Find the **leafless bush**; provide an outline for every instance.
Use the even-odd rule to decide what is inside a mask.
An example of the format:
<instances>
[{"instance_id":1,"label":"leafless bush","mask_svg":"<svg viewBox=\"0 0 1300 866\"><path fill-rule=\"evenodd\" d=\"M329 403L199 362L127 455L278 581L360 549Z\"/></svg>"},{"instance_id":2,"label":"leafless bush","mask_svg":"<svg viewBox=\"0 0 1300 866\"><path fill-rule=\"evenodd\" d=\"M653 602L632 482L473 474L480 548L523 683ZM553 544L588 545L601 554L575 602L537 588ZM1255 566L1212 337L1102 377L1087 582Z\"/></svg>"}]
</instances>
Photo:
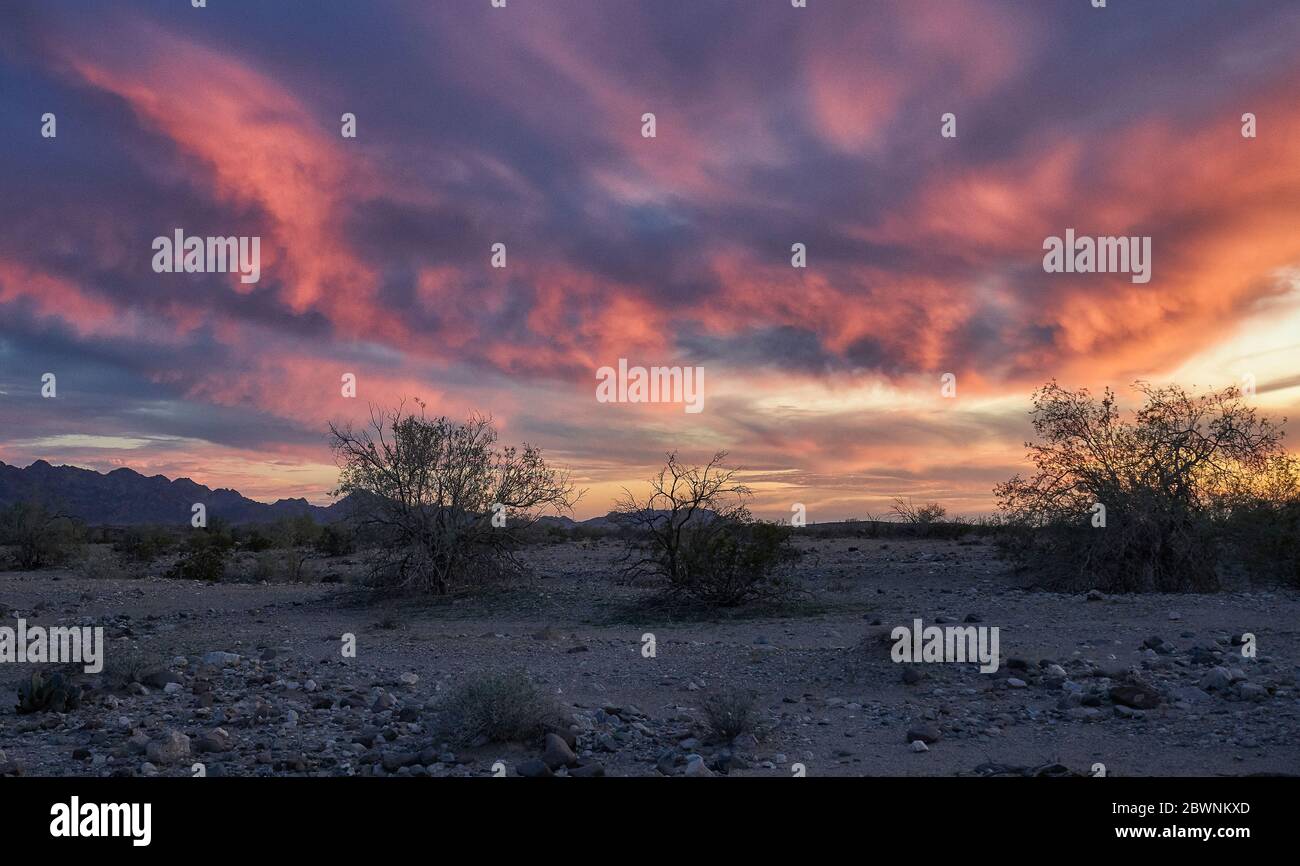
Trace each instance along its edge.
<instances>
[{"instance_id":1,"label":"leafless bush","mask_svg":"<svg viewBox=\"0 0 1300 866\"><path fill-rule=\"evenodd\" d=\"M736 689L727 689L710 694L704 701L702 708L709 731L716 739L728 743L741 734L755 732L757 728L758 718L755 706L756 696L754 692Z\"/></svg>"},{"instance_id":2,"label":"leafless bush","mask_svg":"<svg viewBox=\"0 0 1300 866\"><path fill-rule=\"evenodd\" d=\"M790 595L792 588L780 569L792 556L787 527L755 520L745 504L752 491L735 480L736 470L722 467L726 452L718 452L704 467L682 465L674 452L668 455L666 466L650 481L651 493L642 501L626 490L615 506L616 519L629 533L629 546L624 569L625 578L652 575L665 579L670 593L711 606L727 607L754 601L776 600Z\"/></svg>"},{"instance_id":3,"label":"leafless bush","mask_svg":"<svg viewBox=\"0 0 1300 866\"><path fill-rule=\"evenodd\" d=\"M497 433L489 417L474 416L462 423L443 418L426 418L423 404L417 400L418 412L407 412L404 403L387 413L372 408L370 425L360 430L330 425L332 445L341 472L337 494L350 496L357 530L379 540L379 559L371 578L381 587L447 593L455 586L520 570L511 552L519 544L514 531L535 521L544 510L569 511L577 498L567 472L549 466L538 449L525 444L522 449L497 447Z\"/></svg>"},{"instance_id":4,"label":"leafless bush","mask_svg":"<svg viewBox=\"0 0 1300 866\"><path fill-rule=\"evenodd\" d=\"M916 526L926 526L943 521L947 514L946 508L935 502L917 505L910 499L896 498L891 507L891 512L897 516L900 521Z\"/></svg>"}]
</instances>

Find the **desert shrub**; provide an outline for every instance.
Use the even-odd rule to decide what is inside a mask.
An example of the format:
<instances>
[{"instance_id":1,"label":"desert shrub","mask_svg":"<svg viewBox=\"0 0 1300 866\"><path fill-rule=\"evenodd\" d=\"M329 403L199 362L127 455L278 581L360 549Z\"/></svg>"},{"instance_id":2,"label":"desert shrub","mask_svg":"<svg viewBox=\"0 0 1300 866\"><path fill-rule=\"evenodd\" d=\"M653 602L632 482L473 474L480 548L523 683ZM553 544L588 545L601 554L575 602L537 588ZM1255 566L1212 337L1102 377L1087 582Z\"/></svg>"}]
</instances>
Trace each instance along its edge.
<instances>
[{"instance_id":1,"label":"desert shrub","mask_svg":"<svg viewBox=\"0 0 1300 866\"><path fill-rule=\"evenodd\" d=\"M73 518L52 511L39 501L17 502L0 511L0 544L11 545L19 568L29 570L62 564L70 559L84 537L84 526Z\"/></svg>"},{"instance_id":2,"label":"desert shrub","mask_svg":"<svg viewBox=\"0 0 1300 866\"><path fill-rule=\"evenodd\" d=\"M15 708L18 714L26 714L40 712L52 712L61 713L76 709L79 705L83 690L62 673L36 670L20 684L18 690L18 703Z\"/></svg>"},{"instance_id":3,"label":"desert shrub","mask_svg":"<svg viewBox=\"0 0 1300 866\"><path fill-rule=\"evenodd\" d=\"M357 544L355 532L345 523L341 522L324 526L316 540L315 545L317 552L328 557L339 557L355 552Z\"/></svg>"},{"instance_id":4,"label":"desert shrub","mask_svg":"<svg viewBox=\"0 0 1300 866\"><path fill-rule=\"evenodd\" d=\"M684 466L674 453L668 455L666 465L650 482L650 494L643 500L625 491L612 516L628 532L628 548L624 563L624 577L655 576L664 580L671 595L710 606L729 607L756 601L770 601L788 597L794 590L783 568L793 556L789 527L755 520L745 505L751 491L735 480L736 470L722 467L726 452L718 452L705 466Z\"/></svg>"},{"instance_id":5,"label":"desert shrub","mask_svg":"<svg viewBox=\"0 0 1300 866\"><path fill-rule=\"evenodd\" d=\"M108 654L101 679L105 688L118 691L123 690L132 683L143 682L144 675L160 667L161 661L160 656L143 652L135 648L117 649Z\"/></svg>"},{"instance_id":6,"label":"desert shrub","mask_svg":"<svg viewBox=\"0 0 1300 866\"><path fill-rule=\"evenodd\" d=\"M726 689L711 694L703 701L702 708L706 724L711 735L720 741L729 742L741 734L757 732L758 716L755 705L756 697L752 691L733 689Z\"/></svg>"},{"instance_id":7,"label":"desert shrub","mask_svg":"<svg viewBox=\"0 0 1300 866\"><path fill-rule=\"evenodd\" d=\"M257 554L252 578L272 582L287 582L292 583L309 582L313 572L310 565L314 553L312 549L296 548L274 549Z\"/></svg>"},{"instance_id":8,"label":"desert shrub","mask_svg":"<svg viewBox=\"0 0 1300 866\"><path fill-rule=\"evenodd\" d=\"M237 543L242 551L257 554L272 549L275 545L275 540L265 531L260 527L251 527L246 530L236 534Z\"/></svg>"},{"instance_id":9,"label":"desert shrub","mask_svg":"<svg viewBox=\"0 0 1300 866\"><path fill-rule=\"evenodd\" d=\"M441 737L462 746L476 746L494 742L525 742L537 740L547 732L560 728L563 716L555 702L545 695L521 671L481 675L460 685L440 701L437 710L439 718L438 729Z\"/></svg>"},{"instance_id":10,"label":"desert shrub","mask_svg":"<svg viewBox=\"0 0 1300 866\"><path fill-rule=\"evenodd\" d=\"M347 495L352 505L352 524L378 541L371 582L380 587L444 594L457 587L522 571L513 554L519 543L515 531L534 522L543 510L569 511L576 498L566 472L550 467L536 447L497 447L497 433L490 419L476 416L465 422L424 416L424 405L416 401L420 411L408 413L403 406L384 414L372 409L370 426L359 431L330 425L332 444L341 473L336 495Z\"/></svg>"},{"instance_id":11,"label":"desert shrub","mask_svg":"<svg viewBox=\"0 0 1300 866\"><path fill-rule=\"evenodd\" d=\"M281 548L314 547L321 535L322 527L309 515L298 515L291 517L280 518L270 528L270 533L276 547Z\"/></svg>"},{"instance_id":12,"label":"desert shrub","mask_svg":"<svg viewBox=\"0 0 1300 866\"><path fill-rule=\"evenodd\" d=\"M1282 582L1300 586L1300 465L1288 455L1278 455L1270 460L1265 471L1256 474L1223 497L1219 515L1220 534L1224 546L1251 576L1270 582Z\"/></svg>"},{"instance_id":13,"label":"desert shrub","mask_svg":"<svg viewBox=\"0 0 1300 866\"><path fill-rule=\"evenodd\" d=\"M176 543L172 533L160 527L145 526L128 528L114 544L113 549L129 561L140 563L148 563L169 552Z\"/></svg>"},{"instance_id":14,"label":"desert shrub","mask_svg":"<svg viewBox=\"0 0 1300 866\"><path fill-rule=\"evenodd\" d=\"M891 506L891 510L901 521L912 525L927 526L931 524L943 522L946 517L947 511L941 504L934 502L918 505L910 499L896 498Z\"/></svg>"},{"instance_id":15,"label":"desert shrub","mask_svg":"<svg viewBox=\"0 0 1300 866\"><path fill-rule=\"evenodd\" d=\"M75 563L76 572L83 577L98 579L129 579L136 576L126 564L126 558L106 545L85 545Z\"/></svg>"},{"instance_id":16,"label":"desert shrub","mask_svg":"<svg viewBox=\"0 0 1300 866\"><path fill-rule=\"evenodd\" d=\"M1022 565L1038 570L1045 582L1077 589L1095 587L1112 591L1202 591L1219 587L1222 552L1230 546L1234 513L1242 520L1250 507L1250 495L1277 462L1290 463L1281 447L1282 431L1245 402L1236 387L1195 396L1176 386L1157 388L1140 382L1135 385L1146 401L1125 421L1109 388L1098 400L1086 390L1069 391L1052 382L1035 393L1031 415L1038 440L1026 444L1037 471L1033 478L1015 477L994 489L1007 527L999 544ZM1265 501L1278 502L1276 490Z\"/></svg>"},{"instance_id":17,"label":"desert shrub","mask_svg":"<svg viewBox=\"0 0 1300 866\"><path fill-rule=\"evenodd\" d=\"M225 576L234 541L227 524L210 524L209 528L192 531L186 538L184 549L166 576L172 578L216 582L220 582Z\"/></svg>"}]
</instances>

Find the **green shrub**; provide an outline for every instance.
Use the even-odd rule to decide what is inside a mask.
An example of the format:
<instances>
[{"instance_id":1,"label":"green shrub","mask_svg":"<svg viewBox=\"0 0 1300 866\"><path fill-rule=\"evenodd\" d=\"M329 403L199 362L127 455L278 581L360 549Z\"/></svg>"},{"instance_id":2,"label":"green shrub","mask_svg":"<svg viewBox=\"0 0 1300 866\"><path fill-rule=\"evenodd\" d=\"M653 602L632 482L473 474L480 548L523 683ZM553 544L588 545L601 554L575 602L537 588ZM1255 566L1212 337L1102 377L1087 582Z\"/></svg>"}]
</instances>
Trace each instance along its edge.
<instances>
[{"instance_id":1,"label":"green shrub","mask_svg":"<svg viewBox=\"0 0 1300 866\"><path fill-rule=\"evenodd\" d=\"M438 708L440 720L438 728L443 738L462 746L475 746L495 742L529 742L537 740L549 731L558 729L562 722L562 715L557 705L545 695L520 671L482 675L459 686L441 701Z\"/></svg>"},{"instance_id":2,"label":"green shrub","mask_svg":"<svg viewBox=\"0 0 1300 866\"><path fill-rule=\"evenodd\" d=\"M322 528L315 545L318 552L328 557L338 557L353 553L356 549L356 535L347 524L340 522L326 525Z\"/></svg>"},{"instance_id":3,"label":"green shrub","mask_svg":"<svg viewBox=\"0 0 1300 866\"><path fill-rule=\"evenodd\" d=\"M219 530L200 530L192 533L187 537L185 549L167 574L169 578L195 580L210 582L219 582L225 577L228 561L234 542L230 535Z\"/></svg>"},{"instance_id":4,"label":"green shrub","mask_svg":"<svg viewBox=\"0 0 1300 866\"><path fill-rule=\"evenodd\" d=\"M61 713L76 709L79 705L82 693L81 687L75 685L61 673L51 673L34 670L28 678L18 688L18 703L15 710L19 715L40 712L54 712Z\"/></svg>"},{"instance_id":5,"label":"green shrub","mask_svg":"<svg viewBox=\"0 0 1300 866\"><path fill-rule=\"evenodd\" d=\"M23 569L30 570L61 564L69 560L85 535L84 525L70 517L52 512L43 503L36 501L17 502L0 511L0 544L13 546L18 566Z\"/></svg>"},{"instance_id":6,"label":"green shrub","mask_svg":"<svg viewBox=\"0 0 1300 866\"><path fill-rule=\"evenodd\" d=\"M150 562L170 551L176 543L172 533L159 527L133 527L126 530L122 537L113 546L114 551L132 561L142 563Z\"/></svg>"}]
</instances>

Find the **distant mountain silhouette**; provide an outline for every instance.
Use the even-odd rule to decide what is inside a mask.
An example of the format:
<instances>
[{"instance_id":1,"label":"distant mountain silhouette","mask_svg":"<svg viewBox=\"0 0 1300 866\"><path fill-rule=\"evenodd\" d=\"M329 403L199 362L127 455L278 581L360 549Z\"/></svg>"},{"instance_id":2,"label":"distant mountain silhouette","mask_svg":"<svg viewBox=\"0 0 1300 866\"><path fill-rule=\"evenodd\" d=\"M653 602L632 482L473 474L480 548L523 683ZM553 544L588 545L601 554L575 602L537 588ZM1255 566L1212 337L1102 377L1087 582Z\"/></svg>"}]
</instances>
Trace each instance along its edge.
<instances>
[{"instance_id":1,"label":"distant mountain silhouette","mask_svg":"<svg viewBox=\"0 0 1300 866\"><path fill-rule=\"evenodd\" d=\"M312 505L304 499L283 499L269 505L246 498L237 491L224 488L214 490L186 478L171 480L161 475L147 477L128 468L120 468L106 474L71 466L53 466L42 459L23 469L0 462L0 507L28 500L39 500L52 509L81 519L90 525L189 524L194 503L204 503L209 520L218 517L233 524L272 522L280 518L306 514L323 523L341 519L349 509L345 499L325 507Z\"/></svg>"}]
</instances>

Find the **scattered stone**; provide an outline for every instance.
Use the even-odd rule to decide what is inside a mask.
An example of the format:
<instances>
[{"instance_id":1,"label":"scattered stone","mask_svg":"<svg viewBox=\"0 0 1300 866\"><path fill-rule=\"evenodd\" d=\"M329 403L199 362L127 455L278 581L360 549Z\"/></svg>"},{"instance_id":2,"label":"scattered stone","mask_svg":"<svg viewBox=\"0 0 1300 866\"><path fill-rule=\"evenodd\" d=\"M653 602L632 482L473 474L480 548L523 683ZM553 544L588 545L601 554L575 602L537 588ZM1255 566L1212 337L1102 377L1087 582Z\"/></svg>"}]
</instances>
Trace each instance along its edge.
<instances>
[{"instance_id":1,"label":"scattered stone","mask_svg":"<svg viewBox=\"0 0 1300 866\"><path fill-rule=\"evenodd\" d=\"M516 768L516 774L522 777L529 778L550 777L554 775L551 769L540 759L531 759L519 764Z\"/></svg>"},{"instance_id":2,"label":"scattered stone","mask_svg":"<svg viewBox=\"0 0 1300 866\"><path fill-rule=\"evenodd\" d=\"M541 759L546 766L552 770L573 765L577 762L577 757L567 743L560 737L554 733L547 733L545 740L545 748Z\"/></svg>"},{"instance_id":3,"label":"scattered stone","mask_svg":"<svg viewBox=\"0 0 1300 866\"><path fill-rule=\"evenodd\" d=\"M906 734L906 742L910 743L916 741L920 741L928 745L938 742L941 738L941 734L937 726L929 723L923 723L909 728Z\"/></svg>"},{"instance_id":4,"label":"scattered stone","mask_svg":"<svg viewBox=\"0 0 1300 866\"><path fill-rule=\"evenodd\" d=\"M1202 678L1200 682L1200 688L1209 691L1226 691L1229 687L1231 683L1231 676L1227 669L1217 665L1207 672Z\"/></svg>"},{"instance_id":5,"label":"scattered stone","mask_svg":"<svg viewBox=\"0 0 1300 866\"><path fill-rule=\"evenodd\" d=\"M1142 685L1131 684L1110 688L1110 698L1114 703L1133 708L1143 710L1151 709L1159 704L1162 698L1161 693Z\"/></svg>"},{"instance_id":6,"label":"scattered stone","mask_svg":"<svg viewBox=\"0 0 1300 866\"><path fill-rule=\"evenodd\" d=\"M190 738L184 734L173 730L167 732L158 740L150 741L146 749L146 754L149 762L156 765L176 763L190 757Z\"/></svg>"},{"instance_id":7,"label":"scattered stone","mask_svg":"<svg viewBox=\"0 0 1300 866\"><path fill-rule=\"evenodd\" d=\"M198 736L193 743L193 749L195 753L222 753L230 750L232 746L232 740L230 734L223 728L219 727Z\"/></svg>"},{"instance_id":8,"label":"scattered stone","mask_svg":"<svg viewBox=\"0 0 1300 866\"><path fill-rule=\"evenodd\" d=\"M688 757L687 764L684 775L688 777L711 777L715 774L709 769L700 755L693 754Z\"/></svg>"}]
</instances>

